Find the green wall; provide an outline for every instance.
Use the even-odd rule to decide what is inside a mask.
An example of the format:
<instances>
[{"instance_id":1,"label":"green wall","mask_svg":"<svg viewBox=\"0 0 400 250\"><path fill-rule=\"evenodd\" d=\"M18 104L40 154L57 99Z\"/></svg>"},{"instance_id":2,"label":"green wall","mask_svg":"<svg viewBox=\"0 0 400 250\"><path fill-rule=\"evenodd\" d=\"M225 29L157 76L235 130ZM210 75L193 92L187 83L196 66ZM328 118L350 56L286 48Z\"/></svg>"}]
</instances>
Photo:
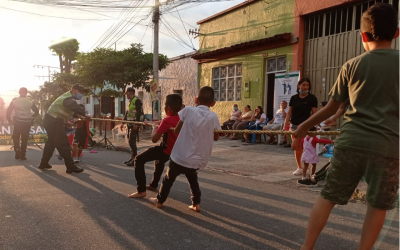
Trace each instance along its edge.
<instances>
[{"instance_id":1,"label":"green wall","mask_svg":"<svg viewBox=\"0 0 400 250\"><path fill-rule=\"evenodd\" d=\"M199 36L199 52L201 53L253 40L261 39L284 33L293 33L294 23L294 0L271 0L263 1L259 0L252 3L206 22L199 25L201 33L206 35Z\"/></svg>"}]
</instances>

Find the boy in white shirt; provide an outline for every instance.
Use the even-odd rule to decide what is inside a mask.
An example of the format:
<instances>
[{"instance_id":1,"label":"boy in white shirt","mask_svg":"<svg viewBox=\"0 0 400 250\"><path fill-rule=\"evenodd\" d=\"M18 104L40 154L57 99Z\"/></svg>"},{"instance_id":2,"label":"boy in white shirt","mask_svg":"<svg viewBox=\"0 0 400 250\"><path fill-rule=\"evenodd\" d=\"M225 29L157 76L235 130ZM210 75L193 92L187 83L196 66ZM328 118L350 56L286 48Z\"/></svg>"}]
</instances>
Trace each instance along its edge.
<instances>
[{"instance_id":1,"label":"boy in white shirt","mask_svg":"<svg viewBox=\"0 0 400 250\"><path fill-rule=\"evenodd\" d=\"M205 86L200 89L195 100L197 107L188 106L179 112L180 121L175 129L175 133L180 135L177 140L172 151L170 159L170 163L158 194L156 198L150 198L150 201L159 208L162 208L163 204L166 200L169 194L171 188L177 176L184 173L190 185L192 205L188 208L198 212L200 211L200 204L201 192L199 186L197 175L197 170L205 168L207 164L212 151L213 141L219 140L219 134L214 132L214 130L221 130L220 124L217 114L209 110L215 105L214 95L214 91L211 87Z\"/></svg>"}]
</instances>

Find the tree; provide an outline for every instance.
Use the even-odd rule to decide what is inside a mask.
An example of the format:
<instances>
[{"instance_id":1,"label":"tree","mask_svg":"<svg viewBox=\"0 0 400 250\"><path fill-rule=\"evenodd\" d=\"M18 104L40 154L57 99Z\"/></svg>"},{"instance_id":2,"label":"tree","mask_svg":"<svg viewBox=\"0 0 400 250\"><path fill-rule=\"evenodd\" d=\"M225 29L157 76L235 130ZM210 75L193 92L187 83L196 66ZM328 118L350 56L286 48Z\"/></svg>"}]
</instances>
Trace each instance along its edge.
<instances>
[{"instance_id":1,"label":"tree","mask_svg":"<svg viewBox=\"0 0 400 250\"><path fill-rule=\"evenodd\" d=\"M70 90L73 85L79 82L79 77L73 74L63 73L56 73L52 75L52 82L46 82L38 88L40 90L30 91L29 93L32 99L40 108L41 112L46 111L55 100L62 94Z\"/></svg>"},{"instance_id":2,"label":"tree","mask_svg":"<svg viewBox=\"0 0 400 250\"><path fill-rule=\"evenodd\" d=\"M96 49L92 52L84 53L80 53L77 57L77 68L75 72L81 79L81 83L94 89L97 88L103 89L107 82L117 89L125 89L129 84L136 88L142 87L149 91L148 81L153 73L153 53L144 53L142 44L132 44L129 48L119 51L115 51L111 49L103 49L105 48ZM167 56L160 54L159 57L159 69L161 70L165 68L169 63Z\"/></svg>"},{"instance_id":3,"label":"tree","mask_svg":"<svg viewBox=\"0 0 400 250\"><path fill-rule=\"evenodd\" d=\"M72 63L75 60L78 53L79 47L79 42L75 39L72 38L70 39L63 38L62 40L53 44L48 49L57 54L59 58L60 68L60 72L71 73Z\"/></svg>"}]
</instances>

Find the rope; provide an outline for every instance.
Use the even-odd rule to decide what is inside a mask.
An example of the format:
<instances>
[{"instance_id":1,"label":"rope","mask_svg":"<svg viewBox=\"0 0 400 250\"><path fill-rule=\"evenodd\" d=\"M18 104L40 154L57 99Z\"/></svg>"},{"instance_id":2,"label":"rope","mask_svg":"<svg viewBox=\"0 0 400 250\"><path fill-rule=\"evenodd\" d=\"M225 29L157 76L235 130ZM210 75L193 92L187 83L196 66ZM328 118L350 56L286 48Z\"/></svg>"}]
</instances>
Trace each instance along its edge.
<instances>
[{"instance_id":1,"label":"rope","mask_svg":"<svg viewBox=\"0 0 400 250\"><path fill-rule=\"evenodd\" d=\"M291 135L295 133L295 131L274 131L254 130L214 130L214 133L225 133L246 134L256 134L277 135L281 134L282 135ZM129 121L110 119L95 118L91 118L91 120L105 121L114 122L125 123L141 125L153 125L152 123L148 123L133 121ZM308 135L339 135L341 131L308 131ZM170 130L174 130L176 128L170 128Z\"/></svg>"}]
</instances>

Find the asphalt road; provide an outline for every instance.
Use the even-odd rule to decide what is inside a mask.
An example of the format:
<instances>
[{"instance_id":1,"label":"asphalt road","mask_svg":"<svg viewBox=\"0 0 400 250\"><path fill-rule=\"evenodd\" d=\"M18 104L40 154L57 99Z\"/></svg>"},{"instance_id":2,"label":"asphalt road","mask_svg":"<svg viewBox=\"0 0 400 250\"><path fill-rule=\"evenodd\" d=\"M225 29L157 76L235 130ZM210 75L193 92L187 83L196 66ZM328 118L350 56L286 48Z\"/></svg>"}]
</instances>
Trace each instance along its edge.
<instances>
[{"instance_id":1,"label":"asphalt road","mask_svg":"<svg viewBox=\"0 0 400 250\"><path fill-rule=\"evenodd\" d=\"M86 169L82 174L66 174L63 162L54 157L51 162L53 169L48 171L41 171L37 168L42 152L36 148L29 148L27 156L29 161L18 161L13 158L13 153L7 146L0 146L0 249L108 249L219 249L299 249L305 234L309 213L317 193L210 170L199 171L200 186L202 191L202 211L198 213L189 210L190 196L188 185L184 177L178 177L163 209L157 209L146 199L130 199L125 196L135 190L134 170L120 163L128 157L127 153L108 151L100 151L96 154L85 153L81 166ZM356 249L366 208L366 204L351 203L334 208L328 223L317 243L316 249ZM393 211L388 214L384 228L376 245L377 249L399 249L399 215L397 211ZM152 164L147 164L146 170L148 181L152 172ZM148 192L147 197L154 197L156 192Z\"/></svg>"}]
</instances>

